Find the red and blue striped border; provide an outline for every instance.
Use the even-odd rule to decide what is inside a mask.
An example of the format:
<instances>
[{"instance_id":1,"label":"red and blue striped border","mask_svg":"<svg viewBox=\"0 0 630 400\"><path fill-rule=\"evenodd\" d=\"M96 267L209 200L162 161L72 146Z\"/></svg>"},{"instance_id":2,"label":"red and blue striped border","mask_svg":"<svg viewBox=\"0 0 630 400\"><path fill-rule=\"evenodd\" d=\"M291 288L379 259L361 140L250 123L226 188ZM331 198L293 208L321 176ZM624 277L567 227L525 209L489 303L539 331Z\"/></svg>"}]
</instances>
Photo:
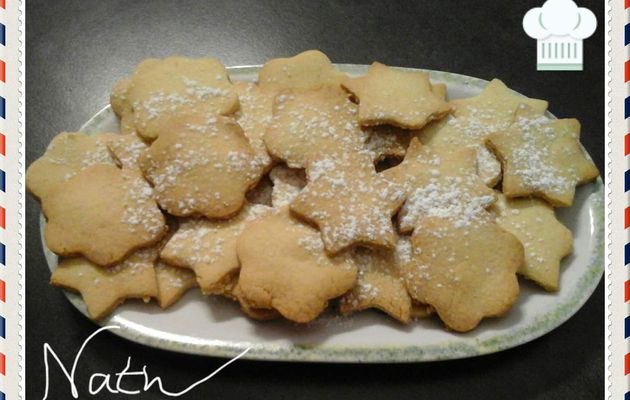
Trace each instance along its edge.
<instances>
[{"instance_id":1,"label":"red and blue striped border","mask_svg":"<svg viewBox=\"0 0 630 400\"><path fill-rule=\"evenodd\" d=\"M7 322L5 318L7 294L7 281L2 277L7 275L2 273L0 277L0 343L4 342L7 336ZM0 198L0 269L6 267L6 263L7 248L2 235L6 231L7 213L3 198ZM5 48L8 39L6 26L0 22L0 87L4 86L7 82L7 63L5 60L6 53L2 52ZM6 137L4 133L0 133L0 190L6 194L6 181L7 177L3 165L6 165ZM7 372L7 351L8 347L5 342L0 348L0 379L5 379ZM7 117L7 102L4 94L0 94L0 118L5 121ZM6 0L0 0L0 14L5 13L7 7ZM6 396L5 392L0 390L0 400L5 400ZM6 86L0 89L0 93L7 93ZM2 387L6 388L7 384L4 381Z\"/></svg>"},{"instance_id":2,"label":"red and blue striped border","mask_svg":"<svg viewBox=\"0 0 630 400\"><path fill-rule=\"evenodd\" d=\"M630 204L626 203L626 207L624 210L624 230L630 234ZM624 137L624 142L623 151L627 161L629 160L630 152L630 131L626 131L628 132ZM624 64L624 84L630 84L630 53ZM626 23L624 27L624 43L627 53L629 49L628 46L630 43L630 23ZM626 305L630 304L630 278L624 282L624 302ZM623 361L624 376L630 375L630 352L626 352ZM630 190L630 169L626 169L624 176L624 191L627 195ZM624 262L627 267L630 263L630 243L627 239L624 249ZM630 316L626 315L624 322L624 338L627 339L630 337ZM624 119L630 118L630 95L624 99ZM630 13L630 0L624 0L624 6L626 13ZM625 393L624 400L630 400L630 391Z\"/></svg>"}]
</instances>

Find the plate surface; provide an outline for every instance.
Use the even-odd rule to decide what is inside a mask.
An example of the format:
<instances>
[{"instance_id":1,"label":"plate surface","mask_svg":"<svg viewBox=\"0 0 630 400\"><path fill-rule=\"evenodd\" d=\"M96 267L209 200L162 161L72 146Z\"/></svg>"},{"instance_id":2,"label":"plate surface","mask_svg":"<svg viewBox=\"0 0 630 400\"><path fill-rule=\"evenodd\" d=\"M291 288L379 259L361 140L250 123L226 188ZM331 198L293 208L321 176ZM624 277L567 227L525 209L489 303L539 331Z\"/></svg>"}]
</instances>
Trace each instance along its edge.
<instances>
[{"instance_id":1,"label":"plate surface","mask_svg":"<svg viewBox=\"0 0 630 400\"><path fill-rule=\"evenodd\" d=\"M377 311L367 311L347 317L340 317L331 312L303 327L284 321L257 322L243 316L236 303L226 299L205 297L197 290L190 290L178 303L166 310L161 310L155 303L145 304L139 301L128 301L100 324L120 327L112 332L130 340L160 349L210 356L233 357L250 347L244 358L251 359L338 362L398 362L454 359L491 353L511 348L530 341L556 328L577 312L594 291L602 276L604 263L604 194L602 181L598 178L596 182L578 188L574 204L570 209L558 209L558 217L574 234L574 253L563 261L559 292L552 295L521 279L521 292L518 302L503 318L484 320L474 332L459 334L446 331L437 317L419 321L404 327ZM434 83L443 82L448 84L449 99L469 97L479 93L488 82L480 79L444 72L428 71ZM99 112L80 129L87 133L118 131L119 124L116 117L109 106ZM228 68L232 80L256 80L259 66ZM352 76L366 74L367 66L340 64L338 68ZM86 316L86 309L79 295L65 292L71 303ZM57 257L44 246L47 261L51 270L57 266ZM42 238L46 220L41 216L40 223Z\"/></svg>"}]
</instances>

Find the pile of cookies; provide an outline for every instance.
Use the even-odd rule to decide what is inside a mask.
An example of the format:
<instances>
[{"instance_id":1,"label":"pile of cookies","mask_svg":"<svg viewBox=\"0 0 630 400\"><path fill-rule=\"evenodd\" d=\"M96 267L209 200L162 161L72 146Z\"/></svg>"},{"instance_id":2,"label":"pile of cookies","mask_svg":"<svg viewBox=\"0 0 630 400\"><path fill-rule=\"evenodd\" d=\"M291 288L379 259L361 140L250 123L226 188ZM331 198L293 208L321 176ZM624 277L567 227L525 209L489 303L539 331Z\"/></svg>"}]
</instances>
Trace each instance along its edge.
<instances>
[{"instance_id":1,"label":"pile of cookies","mask_svg":"<svg viewBox=\"0 0 630 400\"><path fill-rule=\"evenodd\" d=\"M129 78L114 85L110 105L120 119L120 133L62 133L55 137L44 155L27 169L27 189L40 200L47 223L44 238L49 249L63 258L51 276L51 284L80 292L92 319L103 319L127 298L156 299L161 307L168 307L194 286L207 296L225 296L238 302L246 315L262 320L280 317L303 324L313 320L331 305L344 315L375 307L404 324L435 313L449 329L462 332L474 329L483 318L504 315L516 302L519 292L518 274L551 291L558 290L560 260L572 251L572 233L556 219L553 208L571 206L576 186L596 179L598 171L579 143L580 124L574 119L557 120L546 117L547 102L519 96L495 79L476 97L447 101L445 84L432 84L427 73L402 70L374 62L364 77L351 78L337 70L320 51L308 51L292 57L270 60L261 68L258 82L232 82L219 60L176 57L144 60Z\"/></svg>"}]
</instances>

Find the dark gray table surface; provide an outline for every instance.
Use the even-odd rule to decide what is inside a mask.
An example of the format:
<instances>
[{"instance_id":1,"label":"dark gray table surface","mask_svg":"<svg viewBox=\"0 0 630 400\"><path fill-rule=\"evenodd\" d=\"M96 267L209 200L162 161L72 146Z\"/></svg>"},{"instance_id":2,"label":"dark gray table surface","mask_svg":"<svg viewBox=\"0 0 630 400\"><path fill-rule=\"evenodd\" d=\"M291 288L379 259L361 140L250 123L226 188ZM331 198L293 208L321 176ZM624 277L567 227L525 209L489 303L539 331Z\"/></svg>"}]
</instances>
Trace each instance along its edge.
<instances>
[{"instance_id":1,"label":"dark gray table surface","mask_svg":"<svg viewBox=\"0 0 630 400\"><path fill-rule=\"evenodd\" d=\"M141 59L175 54L218 57L226 65L259 64L270 58L290 55L315 47L328 54L334 62L366 64L376 60L392 65L444 70L489 79L497 76L517 91L550 101L550 111L561 117L577 117L583 124L583 143L603 171L604 143L604 74L603 1L577 1L595 12L600 24L595 35L584 42L584 72L535 72L535 41L524 34L520 21L529 8L542 5L543 1L357 1L188 1L28 0L27 5L26 151L27 165L40 156L53 136L63 130L74 130L108 102L108 93L113 83L129 74ZM604 356L603 321L604 294L601 282L593 296L573 318L551 333L526 345L493 355L457 361L398 365L337 365L238 361L183 398L229 399L262 398L311 399L331 398L516 399L594 399L603 397ZM84 339L97 327L76 311L60 290L48 286L49 272L43 256L38 229L39 203L27 198L27 345L27 398L42 398L44 389L43 343L48 342L66 363L70 363ZM146 364L152 375L160 375L171 389L183 388L221 365L225 360L184 355L147 348L108 334L99 337L81 359L78 370L81 398L87 398L86 383L91 373L117 373L131 355L134 368ZM51 369L50 399L71 399L67 382L56 366ZM162 398L155 390L137 397L151 399ZM122 398L103 394L96 398Z\"/></svg>"}]
</instances>

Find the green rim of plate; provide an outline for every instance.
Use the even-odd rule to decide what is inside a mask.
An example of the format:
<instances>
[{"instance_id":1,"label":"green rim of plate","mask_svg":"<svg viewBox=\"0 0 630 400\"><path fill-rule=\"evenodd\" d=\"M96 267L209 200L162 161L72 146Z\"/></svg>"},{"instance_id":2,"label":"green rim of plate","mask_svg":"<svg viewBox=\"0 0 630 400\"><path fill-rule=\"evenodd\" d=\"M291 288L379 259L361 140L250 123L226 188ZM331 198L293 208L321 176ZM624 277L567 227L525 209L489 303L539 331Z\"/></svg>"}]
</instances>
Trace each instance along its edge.
<instances>
[{"instance_id":1,"label":"green rim of plate","mask_svg":"<svg viewBox=\"0 0 630 400\"><path fill-rule=\"evenodd\" d=\"M241 358L254 360L320 362L376 363L417 362L448 360L478 356L497 352L515 347L531 341L555 329L576 313L590 297L601 279L604 269L604 185L600 177L593 184L589 210L593 228L592 239L595 249L584 272L565 301L561 302L552 310L536 318L533 323L514 331L483 340L471 337L467 343L453 343L426 345L376 346L345 346L324 344L310 345L280 345L205 339L201 339L156 331L151 335L151 329L118 317L115 312L108 318L98 323L102 326L116 326L112 333L137 343L170 351L207 356L233 358L248 348L251 349ZM403 70L428 72L432 80L474 87L485 86L489 81L454 73L410 68L398 68ZM80 131L92 133L89 128L108 117L111 110L108 105L95 115L81 127ZM368 65L334 64L338 69L350 75L361 75L367 72ZM256 76L261 65L229 67L228 71L232 74ZM50 252L43 241L44 217L40 215L40 230L48 264L51 269L57 262L57 256ZM87 316L86 308L80 296L74 293L65 291L67 298L82 313Z\"/></svg>"}]
</instances>

